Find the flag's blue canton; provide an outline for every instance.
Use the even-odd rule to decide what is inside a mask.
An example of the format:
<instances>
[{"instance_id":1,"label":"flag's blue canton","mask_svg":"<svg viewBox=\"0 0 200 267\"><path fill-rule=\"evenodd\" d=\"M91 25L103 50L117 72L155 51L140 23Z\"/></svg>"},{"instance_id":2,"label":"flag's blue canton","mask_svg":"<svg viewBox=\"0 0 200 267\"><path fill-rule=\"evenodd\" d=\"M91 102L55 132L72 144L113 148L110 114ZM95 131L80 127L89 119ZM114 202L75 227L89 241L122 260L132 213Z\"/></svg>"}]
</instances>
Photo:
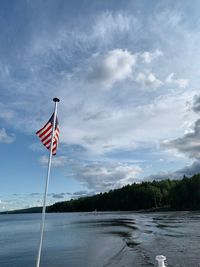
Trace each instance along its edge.
<instances>
[{"instance_id":1,"label":"flag's blue canton","mask_svg":"<svg viewBox=\"0 0 200 267\"><path fill-rule=\"evenodd\" d=\"M49 120L48 123L50 122L52 125L53 126L54 113ZM54 130L57 128L58 124L58 118L56 116L55 126Z\"/></svg>"}]
</instances>

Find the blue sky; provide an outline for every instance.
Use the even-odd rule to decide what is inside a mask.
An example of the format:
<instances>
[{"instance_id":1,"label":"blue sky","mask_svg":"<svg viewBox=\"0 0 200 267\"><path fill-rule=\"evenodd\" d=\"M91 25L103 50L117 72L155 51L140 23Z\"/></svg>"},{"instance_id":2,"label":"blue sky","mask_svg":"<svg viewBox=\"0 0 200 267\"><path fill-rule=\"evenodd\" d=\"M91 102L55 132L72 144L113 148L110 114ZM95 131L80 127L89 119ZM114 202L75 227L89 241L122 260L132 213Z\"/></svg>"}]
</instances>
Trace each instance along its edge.
<instances>
[{"instance_id":1,"label":"blue sky","mask_svg":"<svg viewBox=\"0 0 200 267\"><path fill-rule=\"evenodd\" d=\"M0 1L0 145L1 149L0 162L0 210L14 209L41 205L46 175L48 152L41 144L35 133L51 116L53 109L52 97L58 96L61 100L57 109L61 132L58 154L53 160L48 199L49 204L54 202L110 190L130 183L153 179L174 178L181 178L183 174L190 175L200 171L200 138L200 94L199 90L200 72L199 34L200 30L200 1L193 1L192 5L187 1L88 1L66 1L62 0L36 1Z\"/></svg>"}]
</instances>

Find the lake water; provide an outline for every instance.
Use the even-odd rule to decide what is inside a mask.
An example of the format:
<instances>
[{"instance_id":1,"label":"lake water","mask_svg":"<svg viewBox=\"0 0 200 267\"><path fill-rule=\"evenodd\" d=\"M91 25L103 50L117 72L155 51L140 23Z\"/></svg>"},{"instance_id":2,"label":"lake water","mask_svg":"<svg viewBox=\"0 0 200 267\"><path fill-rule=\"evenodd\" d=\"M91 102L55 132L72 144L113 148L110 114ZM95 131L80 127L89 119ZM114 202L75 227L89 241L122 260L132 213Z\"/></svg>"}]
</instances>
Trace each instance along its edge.
<instances>
[{"instance_id":1,"label":"lake water","mask_svg":"<svg viewBox=\"0 0 200 267\"><path fill-rule=\"evenodd\" d=\"M44 240L41 261L41 267L112 267L157 266L155 260L155 256L161 254L166 255L168 266L179 266L195 267L200 266L200 212L177 212L155 213L126 213L118 212L106 213L94 212L92 213L69 213L47 214L46 219ZM9 215L0 215L0 267L35 267L38 247L40 222L41 214Z\"/></svg>"}]
</instances>

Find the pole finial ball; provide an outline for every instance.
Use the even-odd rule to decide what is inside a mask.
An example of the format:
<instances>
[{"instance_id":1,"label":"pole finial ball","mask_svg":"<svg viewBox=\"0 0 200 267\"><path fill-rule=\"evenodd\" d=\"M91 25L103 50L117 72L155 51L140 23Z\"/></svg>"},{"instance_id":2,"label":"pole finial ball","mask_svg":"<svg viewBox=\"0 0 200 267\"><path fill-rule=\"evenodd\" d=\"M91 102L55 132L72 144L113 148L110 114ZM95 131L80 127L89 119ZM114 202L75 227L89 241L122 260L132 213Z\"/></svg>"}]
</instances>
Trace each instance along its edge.
<instances>
[{"instance_id":1,"label":"pole finial ball","mask_svg":"<svg viewBox=\"0 0 200 267\"><path fill-rule=\"evenodd\" d=\"M56 102L60 102L60 99L59 99L55 97L54 99L53 97L53 101Z\"/></svg>"}]
</instances>

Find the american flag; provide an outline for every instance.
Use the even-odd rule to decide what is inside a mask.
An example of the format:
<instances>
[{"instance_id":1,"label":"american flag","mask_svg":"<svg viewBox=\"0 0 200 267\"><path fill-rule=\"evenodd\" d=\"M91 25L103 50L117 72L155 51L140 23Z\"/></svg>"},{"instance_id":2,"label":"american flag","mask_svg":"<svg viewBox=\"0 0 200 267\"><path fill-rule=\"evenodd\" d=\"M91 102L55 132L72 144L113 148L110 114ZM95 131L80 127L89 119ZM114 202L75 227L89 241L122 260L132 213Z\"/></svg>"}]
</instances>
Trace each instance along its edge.
<instances>
[{"instance_id":1,"label":"american flag","mask_svg":"<svg viewBox=\"0 0 200 267\"><path fill-rule=\"evenodd\" d=\"M44 146L48 149L50 149L53 126L54 112L51 117L47 123L41 129L36 132L36 134L40 139ZM59 139L59 134L60 132L58 122L57 116L56 118L55 128L54 132L53 143L52 154L55 155L56 155L56 152Z\"/></svg>"}]
</instances>

